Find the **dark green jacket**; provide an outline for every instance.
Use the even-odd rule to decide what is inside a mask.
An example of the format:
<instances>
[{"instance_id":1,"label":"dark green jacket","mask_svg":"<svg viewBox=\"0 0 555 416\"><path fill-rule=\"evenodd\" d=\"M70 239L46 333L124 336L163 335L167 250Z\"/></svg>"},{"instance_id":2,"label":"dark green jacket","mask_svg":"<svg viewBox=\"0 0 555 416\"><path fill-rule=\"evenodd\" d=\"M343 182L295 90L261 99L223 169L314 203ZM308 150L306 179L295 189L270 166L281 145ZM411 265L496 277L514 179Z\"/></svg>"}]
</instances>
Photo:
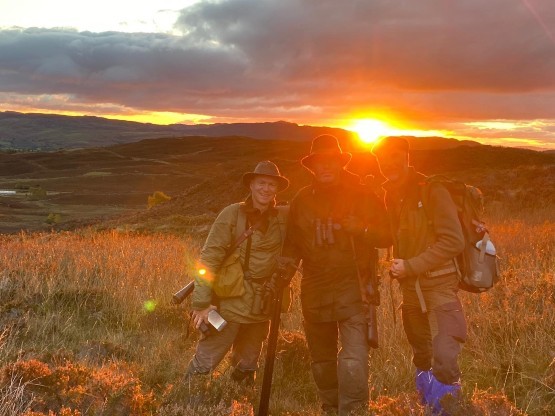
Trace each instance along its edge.
<instances>
[{"instance_id":1,"label":"dark green jacket","mask_svg":"<svg viewBox=\"0 0 555 416\"><path fill-rule=\"evenodd\" d=\"M430 277L425 273L437 269L448 263L464 249L464 238L461 226L457 216L457 209L446 188L438 183L426 184L426 176L411 168L406 186L402 190L396 191L387 181L384 185L386 192L385 200L393 234L393 257L403 259L409 277L400 280L401 288L405 291L413 291L418 276L422 291L440 288L451 288L455 290L458 284L458 279L455 273L438 277ZM423 192L429 192L425 208L423 202Z\"/></svg>"},{"instance_id":2,"label":"dark green jacket","mask_svg":"<svg viewBox=\"0 0 555 416\"><path fill-rule=\"evenodd\" d=\"M346 319L362 311L362 300L354 249L364 279L367 272L365 268L370 257L370 249L379 243L367 235L387 237L388 233L387 220L383 203L365 187L359 184L359 178L344 170L340 183L332 188L321 188L315 183L300 190L292 200L288 222L285 254L303 260L303 271L301 283L301 297L304 319L310 322L328 322ZM363 220L369 232L352 237L340 225L343 218L352 214ZM326 227L329 218L333 229L334 244L329 244L324 240L320 246L316 237L316 224L319 219L322 227Z\"/></svg>"},{"instance_id":3,"label":"dark green jacket","mask_svg":"<svg viewBox=\"0 0 555 416\"><path fill-rule=\"evenodd\" d=\"M201 251L200 264L208 271L205 276L196 275L195 280L195 286L192 296L192 307L200 311L213 303L212 278L217 279L217 273L229 247L236 241L236 228L240 210L247 211L248 203L236 203L228 206L222 210L211 227L209 234ZM271 276L276 264L275 257L280 254L285 236L286 218L286 210L279 208L270 208L268 219L267 229L263 230L259 229L255 230L252 236L249 264L249 271L253 281L258 282ZM251 310L253 299L253 288L250 281L244 281L245 295L238 297L219 299L219 311L223 318L231 322L242 323L250 323L264 321L270 318L266 315L252 315ZM239 247L241 264L245 265L245 259L247 239Z\"/></svg>"}]
</instances>

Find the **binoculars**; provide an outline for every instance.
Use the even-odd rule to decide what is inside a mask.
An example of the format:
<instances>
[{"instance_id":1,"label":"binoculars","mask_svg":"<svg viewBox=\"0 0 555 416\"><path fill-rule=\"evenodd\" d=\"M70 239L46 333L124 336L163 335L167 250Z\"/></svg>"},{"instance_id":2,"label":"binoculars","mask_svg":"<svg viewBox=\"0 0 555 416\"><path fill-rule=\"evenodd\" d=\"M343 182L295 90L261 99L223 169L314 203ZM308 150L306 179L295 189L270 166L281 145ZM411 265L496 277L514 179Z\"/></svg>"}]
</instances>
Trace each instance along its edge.
<instances>
[{"instance_id":1,"label":"binoculars","mask_svg":"<svg viewBox=\"0 0 555 416\"><path fill-rule=\"evenodd\" d=\"M331 217L329 217L324 221L319 218L314 219L315 235L315 242L316 246L321 246L324 244L331 245L335 244L334 229L336 225Z\"/></svg>"},{"instance_id":2,"label":"binoculars","mask_svg":"<svg viewBox=\"0 0 555 416\"><path fill-rule=\"evenodd\" d=\"M271 281L266 282L263 284L253 284L253 288L254 296L253 303L251 309L251 313L255 315L263 314L268 315L271 313L272 306L275 289L274 288L274 282L270 280Z\"/></svg>"}]
</instances>

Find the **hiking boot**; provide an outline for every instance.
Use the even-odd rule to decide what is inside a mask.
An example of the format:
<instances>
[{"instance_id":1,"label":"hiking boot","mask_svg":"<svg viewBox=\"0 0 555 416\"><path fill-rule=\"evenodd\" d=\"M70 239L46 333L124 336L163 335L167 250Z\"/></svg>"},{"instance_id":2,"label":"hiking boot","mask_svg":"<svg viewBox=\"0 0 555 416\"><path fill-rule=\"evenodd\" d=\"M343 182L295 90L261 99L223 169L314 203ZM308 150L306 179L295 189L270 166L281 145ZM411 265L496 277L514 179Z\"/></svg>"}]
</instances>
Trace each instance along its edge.
<instances>
[{"instance_id":1,"label":"hiking boot","mask_svg":"<svg viewBox=\"0 0 555 416\"><path fill-rule=\"evenodd\" d=\"M242 370L238 368L235 368L232 373L231 375L231 379L237 383L241 385L247 386L251 386L254 384L255 376L255 371L253 370Z\"/></svg>"},{"instance_id":2,"label":"hiking boot","mask_svg":"<svg viewBox=\"0 0 555 416\"><path fill-rule=\"evenodd\" d=\"M432 381L432 373L431 369L425 371L417 368L416 370L415 381L416 389L418 393L420 404L424 405L428 404L427 399Z\"/></svg>"},{"instance_id":3,"label":"hiking boot","mask_svg":"<svg viewBox=\"0 0 555 416\"><path fill-rule=\"evenodd\" d=\"M455 400L459 400L461 395L461 388L460 383L456 383L450 385L439 382L432 374L431 378L432 378L428 392L428 395L425 397L426 403L432 407L432 414L435 415L450 416L450 414L444 407L444 403L441 401L448 400L451 395Z\"/></svg>"}]
</instances>

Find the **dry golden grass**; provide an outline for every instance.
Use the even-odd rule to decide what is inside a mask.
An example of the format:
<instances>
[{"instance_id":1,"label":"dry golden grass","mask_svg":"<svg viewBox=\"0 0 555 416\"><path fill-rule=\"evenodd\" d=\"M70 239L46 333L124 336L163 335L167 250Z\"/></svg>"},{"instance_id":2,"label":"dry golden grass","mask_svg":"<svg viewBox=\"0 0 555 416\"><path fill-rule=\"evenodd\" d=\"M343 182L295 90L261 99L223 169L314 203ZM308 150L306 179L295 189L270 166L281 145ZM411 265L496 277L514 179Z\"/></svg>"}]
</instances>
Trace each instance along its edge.
<instances>
[{"instance_id":1,"label":"dry golden grass","mask_svg":"<svg viewBox=\"0 0 555 416\"><path fill-rule=\"evenodd\" d=\"M157 234L144 235L121 232L98 232L84 230L71 233L20 234L0 237L0 261L3 266L0 276L0 415L53 416L102 415L252 415L257 404L261 377L251 389L234 385L228 377L229 364L225 361L211 377L197 380L195 386L183 383L183 372L193 352L197 334L193 332L187 337L187 304L176 306L170 304L171 294L190 280L187 275L198 253L198 246L186 238ZM495 289L483 295L462 294L469 325L469 338L462 355L464 402L452 413L467 415L542 415L555 413L555 219L547 206L543 211L525 212L516 219L498 209L490 213L490 228L502 259L501 281ZM428 411L418 405L413 389L413 368L399 316L394 326L393 306L400 302L400 292L393 286L393 304L388 280L382 286L382 305L379 309L381 347L370 354L371 401L366 414L393 415L426 415ZM310 368L297 297L293 311L284 317L274 376L271 409L272 415L317 415L319 406ZM190 396L202 395L205 404L195 411L187 406Z\"/></svg>"}]
</instances>

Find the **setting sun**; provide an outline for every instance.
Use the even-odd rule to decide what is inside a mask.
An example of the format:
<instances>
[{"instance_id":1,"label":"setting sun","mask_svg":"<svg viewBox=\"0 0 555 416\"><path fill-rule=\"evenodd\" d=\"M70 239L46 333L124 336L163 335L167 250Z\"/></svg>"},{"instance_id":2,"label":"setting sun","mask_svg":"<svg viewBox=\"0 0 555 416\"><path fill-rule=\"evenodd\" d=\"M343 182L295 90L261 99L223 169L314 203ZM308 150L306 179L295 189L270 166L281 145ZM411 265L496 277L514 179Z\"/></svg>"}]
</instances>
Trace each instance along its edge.
<instances>
[{"instance_id":1,"label":"setting sun","mask_svg":"<svg viewBox=\"0 0 555 416\"><path fill-rule=\"evenodd\" d=\"M361 140L366 143L370 143L374 142L383 136L391 135L393 130L393 129L383 122L375 119L362 119L356 121L350 129L358 134Z\"/></svg>"}]
</instances>

